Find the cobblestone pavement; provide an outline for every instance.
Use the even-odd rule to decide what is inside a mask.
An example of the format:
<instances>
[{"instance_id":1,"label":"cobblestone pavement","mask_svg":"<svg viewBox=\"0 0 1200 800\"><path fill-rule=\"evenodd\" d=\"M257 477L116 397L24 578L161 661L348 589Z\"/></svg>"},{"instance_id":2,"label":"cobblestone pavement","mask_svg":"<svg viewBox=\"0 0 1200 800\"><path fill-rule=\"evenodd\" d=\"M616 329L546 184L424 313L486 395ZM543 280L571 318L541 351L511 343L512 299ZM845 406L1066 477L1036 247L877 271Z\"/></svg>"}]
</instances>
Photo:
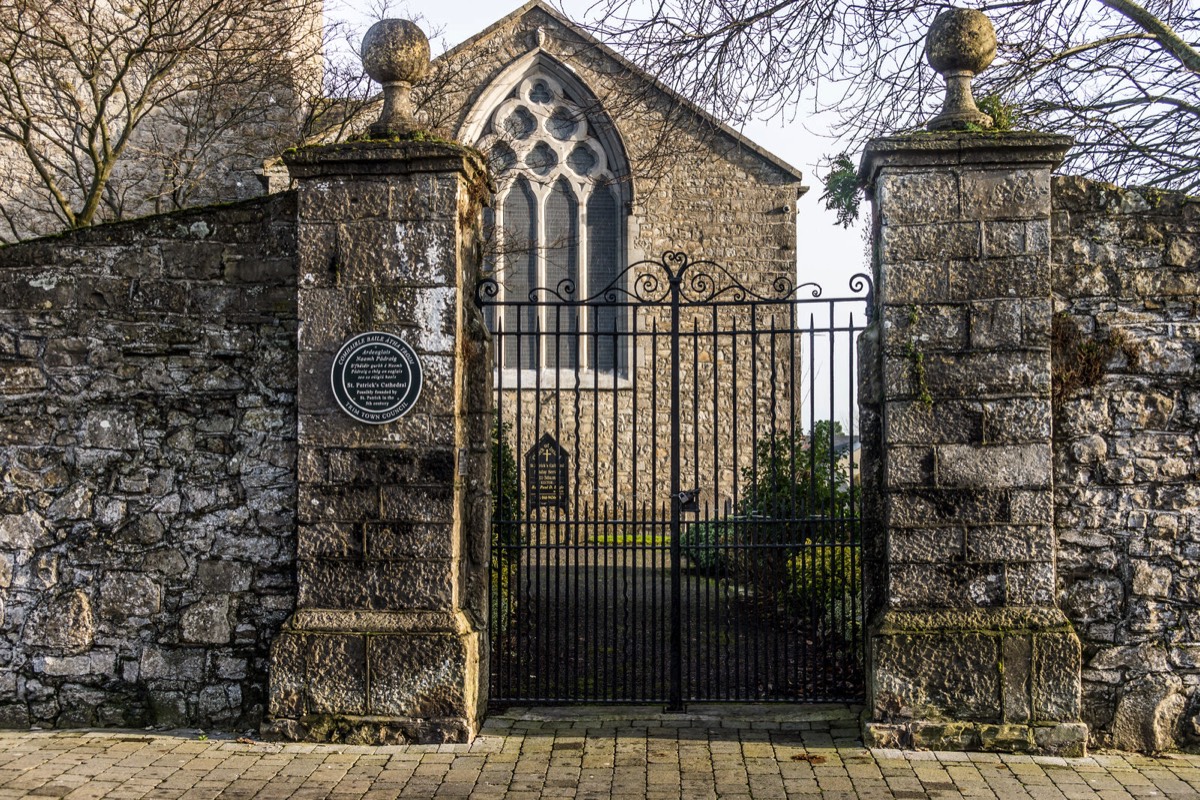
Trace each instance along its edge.
<instances>
[{"instance_id":1,"label":"cobblestone pavement","mask_svg":"<svg viewBox=\"0 0 1200 800\"><path fill-rule=\"evenodd\" d=\"M0 798L53 797L84 798L523 798L906 798L1133 798L1150 797L1200 798L1200 756L1180 755L1152 758L1128 754L1099 754L1083 759L867 750L859 743L853 709L845 707L692 707L687 715L665 714L654 708L513 709L492 717L474 744L383 747L279 744L214 737L206 740L196 731L163 733L98 731L0 732Z\"/></svg>"}]
</instances>

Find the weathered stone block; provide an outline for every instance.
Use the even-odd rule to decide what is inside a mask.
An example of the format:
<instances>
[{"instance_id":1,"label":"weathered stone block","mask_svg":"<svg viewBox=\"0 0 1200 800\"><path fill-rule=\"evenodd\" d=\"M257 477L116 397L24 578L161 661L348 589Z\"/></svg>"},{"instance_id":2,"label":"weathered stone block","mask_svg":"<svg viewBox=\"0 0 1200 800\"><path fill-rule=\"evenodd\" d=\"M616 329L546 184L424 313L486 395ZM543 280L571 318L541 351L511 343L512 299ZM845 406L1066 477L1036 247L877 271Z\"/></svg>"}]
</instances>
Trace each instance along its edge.
<instances>
[{"instance_id":1,"label":"weathered stone block","mask_svg":"<svg viewBox=\"0 0 1200 800\"><path fill-rule=\"evenodd\" d=\"M966 170L959 174L962 210L963 217L986 220L999 219L1035 219L1048 217L1050 212L1050 186L1048 170L1036 168L1024 169L1003 169Z\"/></svg>"},{"instance_id":2,"label":"weathered stone block","mask_svg":"<svg viewBox=\"0 0 1200 800\"><path fill-rule=\"evenodd\" d=\"M298 212L307 222L339 222L345 220L379 218L388 216L390 204L390 184L384 181L326 179L322 180L301 182L297 190Z\"/></svg>"},{"instance_id":3,"label":"weathered stone block","mask_svg":"<svg viewBox=\"0 0 1200 800\"><path fill-rule=\"evenodd\" d=\"M337 285L342 267L338 225L330 224L307 224L299 226L297 233L297 260L298 268L297 285L301 288L331 287Z\"/></svg>"},{"instance_id":4,"label":"weathered stone block","mask_svg":"<svg viewBox=\"0 0 1200 800\"><path fill-rule=\"evenodd\" d=\"M187 607L183 612L180 619L180 631L182 640L189 643L208 644L225 644L230 641L232 634L230 622L230 599L227 594L203 599Z\"/></svg>"},{"instance_id":5,"label":"weathered stone block","mask_svg":"<svg viewBox=\"0 0 1200 800\"><path fill-rule=\"evenodd\" d=\"M312 634L309 638L305 670L307 711L317 714L360 715L367 713L366 688L367 682L366 641L363 635L346 635Z\"/></svg>"},{"instance_id":6,"label":"weathered stone block","mask_svg":"<svg viewBox=\"0 0 1200 800\"><path fill-rule=\"evenodd\" d=\"M960 528L898 529L889 531L887 539L887 555L890 564L946 564L962 561L964 557L964 530Z\"/></svg>"},{"instance_id":7,"label":"weathered stone block","mask_svg":"<svg viewBox=\"0 0 1200 800\"><path fill-rule=\"evenodd\" d=\"M173 684L193 684L202 678L205 662L205 653L203 649L194 647L178 648L170 648L152 645L143 650L140 658L138 673L143 680L161 681Z\"/></svg>"},{"instance_id":8,"label":"weathered stone block","mask_svg":"<svg viewBox=\"0 0 1200 800\"><path fill-rule=\"evenodd\" d=\"M298 718L307 714L306 697L306 683L307 655L309 644L307 635L284 630L276 637L271 646L271 661L269 671L269 714L273 717Z\"/></svg>"},{"instance_id":9,"label":"weathered stone block","mask_svg":"<svg viewBox=\"0 0 1200 800\"><path fill-rule=\"evenodd\" d=\"M1021 255L1026 252L1026 223L1022 221L993 221L982 226L983 242L982 256L986 259L1002 258Z\"/></svg>"},{"instance_id":10,"label":"weathered stone block","mask_svg":"<svg viewBox=\"0 0 1200 800\"><path fill-rule=\"evenodd\" d=\"M196 582L201 591L216 594L247 591L251 589L253 570L250 564L227 560L206 560L197 565Z\"/></svg>"},{"instance_id":11,"label":"weathered stone block","mask_svg":"<svg viewBox=\"0 0 1200 800\"><path fill-rule=\"evenodd\" d=\"M1012 518L1009 492L1004 490L927 488L905 490L889 493L886 498L887 524L890 528L926 528L932 526L967 526L1009 523Z\"/></svg>"},{"instance_id":12,"label":"weathered stone block","mask_svg":"<svg viewBox=\"0 0 1200 800\"><path fill-rule=\"evenodd\" d=\"M25 365L17 363L1 363L0 368L0 394L7 395L20 395L34 392L47 388L46 376L42 369L36 365Z\"/></svg>"},{"instance_id":13,"label":"weathered stone block","mask_svg":"<svg viewBox=\"0 0 1200 800\"><path fill-rule=\"evenodd\" d=\"M0 517L0 548L29 551L37 547L44 546L50 542L50 534L45 525L45 518L36 511L31 511L21 514L11 514Z\"/></svg>"},{"instance_id":14,"label":"weathered stone block","mask_svg":"<svg viewBox=\"0 0 1200 800\"><path fill-rule=\"evenodd\" d=\"M1049 562L1053 559L1055 543L1052 526L998 526L974 527L967 529L965 539L965 556L967 560L978 562Z\"/></svg>"},{"instance_id":15,"label":"weathered stone block","mask_svg":"<svg viewBox=\"0 0 1200 800\"><path fill-rule=\"evenodd\" d=\"M903 310L914 304L935 304L948 302L950 295L949 272L947 265L937 262L919 262L913 263L887 263L880 266L878 290L881 298L887 298L887 303Z\"/></svg>"},{"instance_id":16,"label":"weathered stone block","mask_svg":"<svg viewBox=\"0 0 1200 800\"><path fill-rule=\"evenodd\" d=\"M1081 651L1079 639L1067 625L1064 630L1037 633L1033 639L1033 665L1032 686L1033 714L1036 721L1077 721L1080 716L1080 695Z\"/></svg>"},{"instance_id":17,"label":"weathered stone block","mask_svg":"<svg viewBox=\"0 0 1200 800\"><path fill-rule=\"evenodd\" d=\"M375 487L348 486L332 484L303 484L299 487L297 515L301 523L320 523L329 522L358 523L380 519L380 506L379 489Z\"/></svg>"},{"instance_id":18,"label":"weathered stone block","mask_svg":"<svg viewBox=\"0 0 1200 800\"><path fill-rule=\"evenodd\" d=\"M960 305L927 304L923 305L888 305L883 307L884 334L887 351L894 356L906 356L910 346L918 346L923 352L935 349L961 350L967 345L969 326L967 307Z\"/></svg>"},{"instance_id":19,"label":"weathered stone block","mask_svg":"<svg viewBox=\"0 0 1200 800\"><path fill-rule=\"evenodd\" d=\"M346 562L300 562L298 566L299 606L310 608L383 610L449 610L453 597L451 583L452 567L449 561L394 560L390 561Z\"/></svg>"},{"instance_id":20,"label":"weathered stone block","mask_svg":"<svg viewBox=\"0 0 1200 800\"><path fill-rule=\"evenodd\" d=\"M1047 443L1035 444L982 446L949 444L937 446L936 476L938 486L970 488L1047 487L1051 484L1051 449Z\"/></svg>"},{"instance_id":21,"label":"weathered stone block","mask_svg":"<svg viewBox=\"0 0 1200 800\"><path fill-rule=\"evenodd\" d=\"M912 173L890 172L880 177L877 188L877 197L883 224L889 226L947 221L959 219L959 198L957 176L949 171L924 171Z\"/></svg>"},{"instance_id":22,"label":"weathered stone block","mask_svg":"<svg viewBox=\"0 0 1200 800\"><path fill-rule=\"evenodd\" d=\"M942 398L979 398L991 395L1037 395L1048 396L1050 391L1050 373L1048 355L1034 351L972 352L958 354L932 353L925 356L926 383L935 400ZM906 387L910 381L909 364L898 364L896 388ZM885 376L886 386L893 386L890 374ZM896 391L894 396L903 396L901 391Z\"/></svg>"},{"instance_id":23,"label":"weathered stone block","mask_svg":"<svg viewBox=\"0 0 1200 800\"><path fill-rule=\"evenodd\" d=\"M930 447L915 447L893 446L886 449L884 454L886 482L888 486L898 487L909 485L927 486L934 483L936 463L934 449Z\"/></svg>"},{"instance_id":24,"label":"weathered stone block","mask_svg":"<svg viewBox=\"0 0 1200 800\"><path fill-rule=\"evenodd\" d=\"M423 523L403 521L391 521L378 523L366 523L365 530L366 556L372 559L450 559L453 553L453 526L449 523Z\"/></svg>"},{"instance_id":25,"label":"weathered stone block","mask_svg":"<svg viewBox=\"0 0 1200 800\"><path fill-rule=\"evenodd\" d=\"M97 610L98 615L111 622L122 622L131 617L149 617L159 613L161 606L161 586L149 576L133 572L121 572L107 574L101 582Z\"/></svg>"},{"instance_id":26,"label":"weathered stone block","mask_svg":"<svg viewBox=\"0 0 1200 800\"><path fill-rule=\"evenodd\" d=\"M1001 719L1001 697L999 636L964 632L956 636L914 633L872 634L871 640L874 654L872 713L874 719L883 722L918 719L941 720L956 719L983 721Z\"/></svg>"},{"instance_id":27,"label":"weathered stone block","mask_svg":"<svg viewBox=\"0 0 1200 800\"><path fill-rule=\"evenodd\" d=\"M1030 680L1032 673L1032 636L1008 636L1003 638L1002 649L1002 664L1003 684L1002 692L1004 718L1006 722L1029 722L1032 717L1032 708L1030 688Z\"/></svg>"},{"instance_id":28,"label":"weathered stone block","mask_svg":"<svg viewBox=\"0 0 1200 800\"><path fill-rule=\"evenodd\" d=\"M339 282L347 286L364 285L457 286L457 241L454 222L415 222L365 221L340 225L339 229L340 257Z\"/></svg>"},{"instance_id":29,"label":"weathered stone block","mask_svg":"<svg viewBox=\"0 0 1200 800\"><path fill-rule=\"evenodd\" d=\"M457 321L457 292L454 286L424 287L379 287L374 291L370 311L372 324L376 329L385 330L405 329L404 337L421 353L453 354Z\"/></svg>"},{"instance_id":30,"label":"weathered stone block","mask_svg":"<svg viewBox=\"0 0 1200 800\"><path fill-rule=\"evenodd\" d=\"M972 347L978 349L1003 349L1019 347L1022 342L1022 323L1023 301L1014 299L1009 300L977 301L970 305L970 342Z\"/></svg>"},{"instance_id":31,"label":"weathered stone block","mask_svg":"<svg viewBox=\"0 0 1200 800\"><path fill-rule=\"evenodd\" d=\"M455 496L453 486L444 484L439 486L411 487L382 486L382 510L381 519L395 521L445 523L453 521Z\"/></svg>"},{"instance_id":32,"label":"weathered stone block","mask_svg":"<svg viewBox=\"0 0 1200 800\"><path fill-rule=\"evenodd\" d=\"M368 330L371 319L370 301L372 292L367 287L344 287L340 288L303 288L298 293L298 311L301 321L298 327L298 346L300 350L334 354L350 336Z\"/></svg>"},{"instance_id":33,"label":"weathered stone block","mask_svg":"<svg viewBox=\"0 0 1200 800\"><path fill-rule=\"evenodd\" d=\"M981 242L980 225L976 222L943 222L931 224L891 226L881 227L881 260L885 265L919 262L943 262L953 259L978 259L981 254ZM907 298L891 297L892 302L910 300L920 302L919 298Z\"/></svg>"},{"instance_id":34,"label":"weathered stone block","mask_svg":"<svg viewBox=\"0 0 1200 800\"><path fill-rule=\"evenodd\" d=\"M1039 256L1024 256L1006 259L1002 262L951 261L948 266L949 293L946 299L952 301L985 300L999 298L1045 298L1049 295L1051 276L1050 263L1047 258Z\"/></svg>"},{"instance_id":35,"label":"weathered stone block","mask_svg":"<svg viewBox=\"0 0 1200 800\"><path fill-rule=\"evenodd\" d=\"M357 559L362 557L364 550L364 537L361 523L317 523L299 525L297 533L297 557L301 560L344 559Z\"/></svg>"},{"instance_id":36,"label":"weathered stone block","mask_svg":"<svg viewBox=\"0 0 1200 800\"><path fill-rule=\"evenodd\" d=\"M85 424L82 444L86 447L95 447L102 450L136 450L139 445L139 437L137 421L128 411L102 410L93 410L88 412L88 420Z\"/></svg>"},{"instance_id":37,"label":"weathered stone block","mask_svg":"<svg viewBox=\"0 0 1200 800\"><path fill-rule=\"evenodd\" d=\"M24 626L23 639L26 644L36 647L52 648L70 654L83 652L91 648L95 633L94 619L89 598L80 589L55 597L45 597L31 612Z\"/></svg>"},{"instance_id":38,"label":"weathered stone block","mask_svg":"<svg viewBox=\"0 0 1200 800\"><path fill-rule=\"evenodd\" d=\"M370 637L368 653L371 681L368 705L370 714L421 719L472 716L474 710L467 710L464 693L467 686L478 678L470 673L478 668L475 637L448 633Z\"/></svg>"},{"instance_id":39,"label":"weathered stone block","mask_svg":"<svg viewBox=\"0 0 1200 800\"><path fill-rule=\"evenodd\" d=\"M383 426L367 428L339 410L326 413L305 412L298 420L298 440L301 447L316 448L394 448L398 450L431 442L431 420L428 414L417 411ZM322 377L328 383L327 371ZM319 391L330 391L321 386Z\"/></svg>"},{"instance_id":40,"label":"weathered stone block","mask_svg":"<svg viewBox=\"0 0 1200 800\"><path fill-rule=\"evenodd\" d=\"M896 400L885 403L885 422L884 434L887 447L906 444L924 446L947 443L963 444L982 443L984 434L984 404L974 401L943 400L937 403L935 410L918 401L906 400Z\"/></svg>"},{"instance_id":41,"label":"weathered stone block","mask_svg":"<svg viewBox=\"0 0 1200 800\"><path fill-rule=\"evenodd\" d=\"M889 608L909 610L972 607L990 607L1002 605L1005 601L1005 570L1002 564L935 563L931 564L893 564L889 571Z\"/></svg>"},{"instance_id":42,"label":"weathered stone block","mask_svg":"<svg viewBox=\"0 0 1200 800\"><path fill-rule=\"evenodd\" d=\"M986 401L982 403L983 415L981 444L993 444L1028 442L1045 443L1050 439L1052 411L1050 397L1036 398L1014 398Z\"/></svg>"}]
</instances>

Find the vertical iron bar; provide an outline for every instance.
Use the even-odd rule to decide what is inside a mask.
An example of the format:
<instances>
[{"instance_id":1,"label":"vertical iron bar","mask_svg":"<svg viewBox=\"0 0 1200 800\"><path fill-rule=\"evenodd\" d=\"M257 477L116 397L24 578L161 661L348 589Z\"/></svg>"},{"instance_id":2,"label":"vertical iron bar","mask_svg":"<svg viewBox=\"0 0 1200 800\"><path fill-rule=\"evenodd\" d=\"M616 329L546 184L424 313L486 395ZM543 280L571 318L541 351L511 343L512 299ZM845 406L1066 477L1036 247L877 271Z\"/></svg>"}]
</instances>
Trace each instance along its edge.
<instances>
[{"instance_id":1,"label":"vertical iron bar","mask_svg":"<svg viewBox=\"0 0 1200 800\"><path fill-rule=\"evenodd\" d=\"M863 576L864 562L861 556L861 522L862 518L861 503L856 494L855 479L856 463L854 455L854 423L856 407L855 392L857 377L855 327L853 313L850 317L849 347L850 429L851 451L849 481L852 519L850 525L850 539L852 559L852 576L853 580L851 602L852 618L852 643L856 658L856 672L860 677L865 665L862 630L859 621L865 605Z\"/></svg>"},{"instance_id":2,"label":"vertical iron bar","mask_svg":"<svg viewBox=\"0 0 1200 800\"><path fill-rule=\"evenodd\" d=\"M680 540L681 504L679 496L681 490L680 479L680 329L680 284L684 267L672 277L670 287L671 309L671 476L671 540L670 544L671 576L670 692L668 711L682 711L681 615L681 559Z\"/></svg>"},{"instance_id":3,"label":"vertical iron bar","mask_svg":"<svg viewBox=\"0 0 1200 800\"><path fill-rule=\"evenodd\" d=\"M663 650L660 640L662 633L659 624L659 555L657 543L651 552L650 602L644 615L649 619L649 640L651 644L651 665L650 676L653 680L653 694L656 700L664 695L662 684L663 666L661 662ZM659 440L659 383L660 373L658 368L659 340L659 310L655 309L652 328L651 418L652 422L651 441L656 444ZM652 476L651 485L657 493L659 485L658 449L655 445L651 458ZM656 494L651 497L652 512L658 531L662 507Z\"/></svg>"},{"instance_id":4,"label":"vertical iron bar","mask_svg":"<svg viewBox=\"0 0 1200 800\"><path fill-rule=\"evenodd\" d=\"M809 498L806 509L806 526L812 538L806 539L808 563L804 565L809 571L809 586L817 586L817 567L816 534L812 527L816 503L815 494L815 447L816 443L815 384L816 361L815 338L815 316L810 313L809 338L810 367L809 372L809 398L810 422L808 435L809 463L808 481L809 485ZM809 592L809 602L807 627L815 645L816 658L822 658L824 651L819 640L819 627L816 621L815 592ZM821 694L816 684L818 674L814 664L810 661L806 666L808 673L806 683L812 683L813 699L817 699Z\"/></svg>"},{"instance_id":5,"label":"vertical iron bar","mask_svg":"<svg viewBox=\"0 0 1200 800\"><path fill-rule=\"evenodd\" d=\"M733 579L742 579L738 572L743 569L742 542L746 534L745 517L736 513L727 532L728 563L732 574L724 585L724 609L728 617L728 650L731 655L732 668L729 673L724 699L732 699L732 693L736 691L737 676L741 675L744 669L741 656L741 639L739 635L738 610L734 605L735 595L731 596ZM740 476L739 441L741 430L738 423L739 412L738 369L738 315L732 313L731 355L731 375L732 379L731 400L732 420L731 435L733 475L733 506L736 512L740 501Z\"/></svg>"},{"instance_id":6,"label":"vertical iron bar","mask_svg":"<svg viewBox=\"0 0 1200 800\"><path fill-rule=\"evenodd\" d=\"M780 588L781 598L786 603L790 573L789 555L791 551L793 524L791 510L783 508L782 502L777 498L773 498L774 509L776 516L781 518L776 523L777 529L782 533L784 538L776 557L782 559L784 567L784 585ZM770 362L770 424L773 441L778 437L778 409L777 396L778 388L777 333L776 307L771 305ZM780 631L783 621L777 618L769 628L764 628L763 633L770 637L771 658L769 671L773 679L768 685L770 689L770 699L780 699ZM776 479L779 463L778 454L773 454L771 466L773 484Z\"/></svg>"},{"instance_id":7,"label":"vertical iron bar","mask_svg":"<svg viewBox=\"0 0 1200 800\"><path fill-rule=\"evenodd\" d=\"M709 540L715 550L709 562L719 569L719 539L722 529L716 519L722 512L718 506L720 497L719 418L719 348L717 307L715 303L711 307L712 340L713 410L712 418L713 438L713 472L712 513L709 517L708 530L712 535ZM707 697L713 699L719 696L721 681L720 669L724 667L724 659L714 659L713 654L714 637L719 640L721 624L719 585L714 586L714 576L706 580L709 620L706 626L706 653L710 678Z\"/></svg>"},{"instance_id":8,"label":"vertical iron bar","mask_svg":"<svg viewBox=\"0 0 1200 800\"><path fill-rule=\"evenodd\" d=\"M836 457L835 424L836 394L835 369L836 307L834 301L829 301L829 423L829 472L828 476L829 494L829 520L827 524L826 547L823 558L825 569L829 571L834 591L826 602L831 604L822 615L828 617L829 622L826 626L826 636L837 643L835 657L839 674L844 674L843 650L844 645L836 609L833 604L835 597L840 597L842 579L840 566L841 543L837 531L836 497L838 488L836 482ZM836 687L830 685L830 691L836 691Z\"/></svg>"},{"instance_id":9,"label":"vertical iron bar","mask_svg":"<svg viewBox=\"0 0 1200 800\"><path fill-rule=\"evenodd\" d=\"M770 556L770 550L764 546L762 499L759 492L761 478L759 471L758 444L760 440L758 412L759 402L759 366L757 313L758 307L752 304L748 306L750 313L750 370L752 418L751 422L752 434L752 472L754 477L756 514L753 528L751 554L754 573L754 585L761 588L769 579L769 565L766 561ZM748 651L748 665L752 665L752 674L756 685L762 674L760 659L760 641L749 631L743 631ZM744 700L756 700L758 696L751 696L748 686L744 691ZM758 624L758 619L746 619L748 624ZM761 603L763 599L756 597L756 601ZM771 446L773 452L774 442L772 438ZM770 530L768 521L768 536Z\"/></svg>"}]
</instances>

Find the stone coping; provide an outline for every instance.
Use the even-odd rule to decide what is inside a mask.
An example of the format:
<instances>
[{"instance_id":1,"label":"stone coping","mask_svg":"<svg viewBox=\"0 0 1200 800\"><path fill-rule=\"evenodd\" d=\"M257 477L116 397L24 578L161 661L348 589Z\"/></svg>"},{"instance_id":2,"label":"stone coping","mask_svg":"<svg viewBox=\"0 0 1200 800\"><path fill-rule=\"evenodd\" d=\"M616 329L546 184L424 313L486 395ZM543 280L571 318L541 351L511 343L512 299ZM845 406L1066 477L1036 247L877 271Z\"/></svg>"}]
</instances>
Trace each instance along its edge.
<instances>
[{"instance_id":1,"label":"stone coping","mask_svg":"<svg viewBox=\"0 0 1200 800\"><path fill-rule=\"evenodd\" d=\"M469 180L482 180L488 171L482 156L478 151L453 142L406 140L367 140L361 141L308 147L287 151L282 156L292 178L311 178L341 176L396 175L420 173L464 173Z\"/></svg>"},{"instance_id":2,"label":"stone coping","mask_svg":"<svg viewBox=\"0 0 1200 800\"><path fill-rule=\"evenodd\" d=\"M860 186L871 192L880 170L885 167L952 167L957 165L978 167L995 166L1045 166L1052 169L1061 164L1075 140L1069 136L1031 132L930 132L877 138L869 141L861 159L858 175Z\"/></svg>"}]
</instances>

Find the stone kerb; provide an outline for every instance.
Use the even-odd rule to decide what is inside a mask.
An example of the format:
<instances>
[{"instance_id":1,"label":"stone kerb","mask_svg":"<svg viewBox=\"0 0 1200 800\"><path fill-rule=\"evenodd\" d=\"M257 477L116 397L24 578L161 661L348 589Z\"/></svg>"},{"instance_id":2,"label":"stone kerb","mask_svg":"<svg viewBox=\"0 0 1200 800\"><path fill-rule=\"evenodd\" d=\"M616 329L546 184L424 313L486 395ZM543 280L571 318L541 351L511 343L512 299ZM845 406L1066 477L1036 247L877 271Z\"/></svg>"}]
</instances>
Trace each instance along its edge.
<instances>
[{"instance_id":1,"label":"stone kerb","mask_svg":"<svg viewBox=\"0 0 1200 800\"><path fill-rule=\"evenodd\" d=\"M477 155L453 144L377 141L302 150L284 156L298 187L298 585L297 610L272 648L269 733L291 738L369 743L467 741L476 733L486 697L486 606L488 355L483 320L471 300L480 265L481 204L486 195L484 168ZM335 354L350 336L373 331L395 334L414 349L423 367L424 386L410 414L378 426L354 420L337 405L329 378Z\"/></svg>"},{"instance_id":2,"label":"stone kerb","mask_svg":"<svg viewBox=\"0 0 1200 800\"><path fill-rule=\"evenodd\" d=\"M1080 656L1078 639L1056 604L1051 449L1051 390L1050 173L1071 146L1069 138L1049 135L943 133L879 139L869 144L860 173L875 208L876 329L864 344L864 431L876 431L877 460L868 466L873 565L866 737L876 745L1079 753L1086 742L1086 727L1080 723Z\"/></svg>"}]
</instances>

